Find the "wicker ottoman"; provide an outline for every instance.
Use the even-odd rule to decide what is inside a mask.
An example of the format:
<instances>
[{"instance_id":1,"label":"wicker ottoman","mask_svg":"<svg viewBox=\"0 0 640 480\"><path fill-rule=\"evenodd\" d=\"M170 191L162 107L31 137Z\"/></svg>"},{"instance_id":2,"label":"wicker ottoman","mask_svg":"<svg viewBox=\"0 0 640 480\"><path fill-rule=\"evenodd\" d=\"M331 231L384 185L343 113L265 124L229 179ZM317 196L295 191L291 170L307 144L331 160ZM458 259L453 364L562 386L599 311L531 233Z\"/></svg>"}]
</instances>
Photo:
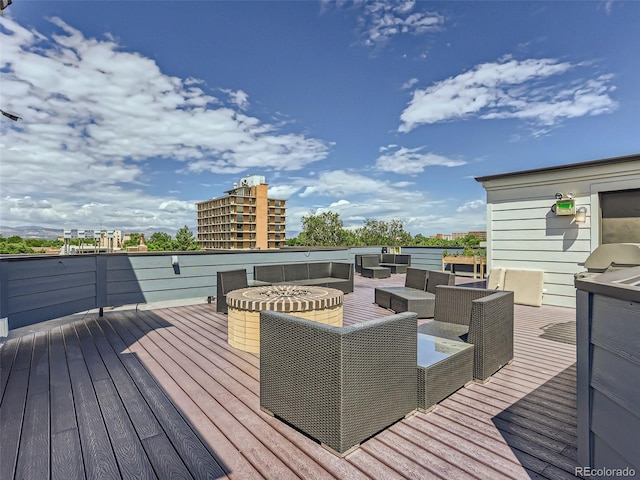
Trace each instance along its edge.
<instances>
[{"instance_id":1,"label":"wicker ottoman","mask_svg":"<svg viewBox=\"0 0 640 480\"><path fill-rule=\"evenodd\" d=\"M391 270L386 267L365 267L363 266L361 270L361 276L365 277L377 279L378 278L389 278L391 275Z\"/></svg>"},{"instance_id":2,"label":"wicker ottoman","mask_svg":"<svg viewBox=\"0 0 640 480\"><path fill-rule=\"evenodd\" d=\"M427 411L469 382L473 381L474 346L467 343L418 333L418 351L417 384L418 397L417 406L420 411Z\"/></svg>"}]
</instances>

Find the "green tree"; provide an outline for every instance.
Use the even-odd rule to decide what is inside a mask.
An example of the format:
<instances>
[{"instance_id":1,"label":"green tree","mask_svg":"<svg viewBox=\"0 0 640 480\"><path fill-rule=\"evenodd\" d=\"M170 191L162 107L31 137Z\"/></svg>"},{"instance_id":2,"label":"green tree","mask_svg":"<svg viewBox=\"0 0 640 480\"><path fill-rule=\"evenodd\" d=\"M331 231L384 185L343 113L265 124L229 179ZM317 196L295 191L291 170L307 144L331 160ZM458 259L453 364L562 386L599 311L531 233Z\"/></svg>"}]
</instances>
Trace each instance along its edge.
<instances>
[{"instance_id":1,"label":"green tree","mask_svg":"<svg viewBox=\"0 0 640 480\"><path fill-rule=\"evenodd\" d=\"M340 219L338 213L329 211L316 215L312 213L301 218L303 230L299 237L299 241L308 246L342 246L346 244L347 235L343 227L343 223Z\"/></svg>"},{"instance_id":2,"label":"green tree","mask_svg":"<svg viewBox=\"0 0 640 480\"><path fill-rule=\"evenodd\" d=\"M22 242L12 242L4 241L0 243L0 254L18 254L35 253L33 249L29 247L26 243Z\"/></svg>"},{"instance_id":3,"label":"green tree","mask_svg":"<svg viewBox=\"0 0 640 480\"><path fill-rule=\"evenodd\" d=\"M345 245L350 246L356 246L360 245L358 237L355 231L351 230L345 230Z\"/></svg>"},{"instance_id":4,"label":"green tree","mask_svg":"<svg viewBox=\"0 0 640 480\"><path fill-rule=\"evenodd\" d=\"M7 243L19 244L24 242L22 238L20 236L16 235L15 235L7 238Z\"/></svg>"},{"instance_id":5,"label":"green tree","mask_svg":"<svg viewBox=\"0 0 640 480\"><path fill-rule=\"evenodd\" d=\"M174 249L179 251L198 250L199 248L193 234L189 229L187 225L186 225L177 232L175 241L174 242Z\"/></svg>"},{"instance_id":6,"label":"green tree","mask_svg":"<svg viewBox=\"0 0 640 480\"><path fill-rule=\"evenodd\" d=\"M162 232L154 232L146 243L149 251L166 251L173 250L173 242L172 238L169 234Z\"/></svg>"},{"instance_id":7,"label":"green tree","mask_svg":"<svg viewBox=\"0 0 640 480\"><path fill-rule=\"evenodd\" d=\"M139 233L131 233L130 236L129 240L125 241L123 244L123 248L124 248L132 246L138 247L140 243L140 238L143 236Z\"/></svg>"},{"instance_id":8,"label":"green tree","mask_svg":"<svg viewBox=\"0 0 640 480\"><path fill-rule=\"evenodd\" d=\"M356 234L361 244L371 246L375 245L390 246L410 245L413 240L411 234L405 231L402 220L393 219L389 222L371 219L367 219L363 227L357 229Z\"/></svg>"}]
</instances>

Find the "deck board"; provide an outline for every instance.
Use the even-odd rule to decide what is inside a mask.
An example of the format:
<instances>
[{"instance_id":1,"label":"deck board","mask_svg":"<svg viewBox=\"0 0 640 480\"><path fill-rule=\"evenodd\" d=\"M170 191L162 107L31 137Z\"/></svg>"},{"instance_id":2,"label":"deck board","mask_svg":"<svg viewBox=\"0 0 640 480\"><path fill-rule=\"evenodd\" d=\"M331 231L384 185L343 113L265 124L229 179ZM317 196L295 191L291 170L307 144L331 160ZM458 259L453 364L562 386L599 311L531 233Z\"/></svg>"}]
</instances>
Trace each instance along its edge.
<instances>
[{"instance_id":1,"label":"deck board","mask_svg":"<svg viewBox=\"0 0 640 480\"><path fill-rule=\"evenodd\" d=\"M68 318L68 323L45 332L30 333L8 340L0 350L1 371L0 380L0 478L229 478L242 480L267 478L362 479L482 478L501 479L575 479L576 447L575 310L558 307L515 307L515 360L485 383L470 383L428 413L417 413L389 427L343 459L330 454L310 438L259 410L259 355L240 351L227 345L227 317L215 311L215 304L204 303L151 310L113 310L100 317L93 313ZM372 303L375 286L401 285L405 275L394 275L389 279L356 278L354 293L345 296L344 310L345 326L392 314Z\"/></svg>"}]
</instances>

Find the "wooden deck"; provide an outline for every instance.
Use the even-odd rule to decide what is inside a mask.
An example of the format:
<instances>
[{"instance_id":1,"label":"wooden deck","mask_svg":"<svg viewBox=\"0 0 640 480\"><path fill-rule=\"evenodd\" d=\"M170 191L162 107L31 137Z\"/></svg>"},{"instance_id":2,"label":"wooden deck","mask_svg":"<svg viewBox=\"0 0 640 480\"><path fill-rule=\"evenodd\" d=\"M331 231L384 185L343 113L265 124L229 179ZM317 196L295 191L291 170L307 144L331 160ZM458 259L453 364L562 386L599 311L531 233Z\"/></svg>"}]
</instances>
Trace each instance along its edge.
<instances>
[{"instance_id":1,"label":"wooden deck","mask_svg":"<svg viewBox=\"0 0 640 480\"><path fill-rule=\"evenodd\" d=\"M418 413L403 420L369 440L343 460L331 455L311 439L259 411L259 356L234 349L226 343L227 316L216 313L213 303L142 311L125 310L79 316L51 328L9 339L0 350L0 479L20 478L47 479L165 478L304 479L472 479L575 479L576 451L575 310L565 308L516 306L515 360L485 384L474 383L457 392L428 414ZM356 292L345 296L345 325L390 314L372 303L374 285L403 284L404 275L395 275L390 279L375 280L356 277Z\"/></svg>"}]
</instances>

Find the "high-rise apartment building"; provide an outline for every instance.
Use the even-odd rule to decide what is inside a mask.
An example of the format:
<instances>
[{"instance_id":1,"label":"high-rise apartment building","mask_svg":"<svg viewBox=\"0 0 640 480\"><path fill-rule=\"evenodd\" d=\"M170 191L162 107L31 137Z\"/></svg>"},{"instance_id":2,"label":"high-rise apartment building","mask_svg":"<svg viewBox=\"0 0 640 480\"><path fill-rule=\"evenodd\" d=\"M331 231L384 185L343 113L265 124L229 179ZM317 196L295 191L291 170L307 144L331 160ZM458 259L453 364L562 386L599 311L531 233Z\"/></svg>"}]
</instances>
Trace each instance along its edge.
<instances>
[{"instance_id":1,"label":"high-rise apartment building","mask_svg":"<svg viewBox=\"0 0 640 480\"><path fill-rule=\"evenodd\" d=\"M256 248L263 249L278 248L285 245L286 200L267 198L268 186L263 175L253 175L244 178L223 196L197 203L198 216L197 229L197 241L200 247L206 249L247 249Z\"/></svg>"}]
</instances>

